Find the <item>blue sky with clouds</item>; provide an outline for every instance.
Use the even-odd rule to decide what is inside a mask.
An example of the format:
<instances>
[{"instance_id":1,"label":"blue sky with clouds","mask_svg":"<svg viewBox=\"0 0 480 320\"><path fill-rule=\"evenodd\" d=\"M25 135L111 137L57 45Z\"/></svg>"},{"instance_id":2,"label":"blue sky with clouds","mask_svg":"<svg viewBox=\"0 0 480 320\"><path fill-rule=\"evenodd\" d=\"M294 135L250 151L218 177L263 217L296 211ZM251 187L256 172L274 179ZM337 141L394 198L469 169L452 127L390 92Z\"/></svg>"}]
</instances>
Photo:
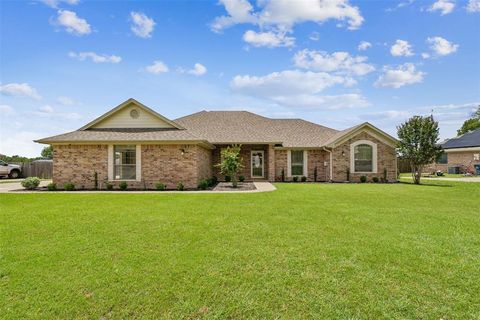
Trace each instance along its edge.
<instances>
[{"instance_id":1,"label":"blue sky with clouds","mask_svg":"<svg viewBox=\"0 0 480 320\"><path fill-rule=\"evenodd\" d=\"M442 138L451 137L480 102L480 0L377 1L313 0L147 1L31 0L33 1L1 1L0 58L0 153L37 156L43 146L33 143L34 139L74 130L130 97L135 98L171 119L202 110L247 110L271 117L299 117L340 130L367 120L395 136L395 126L413 114L432 114L440 121Z\"/></svg>"}]
</instances>

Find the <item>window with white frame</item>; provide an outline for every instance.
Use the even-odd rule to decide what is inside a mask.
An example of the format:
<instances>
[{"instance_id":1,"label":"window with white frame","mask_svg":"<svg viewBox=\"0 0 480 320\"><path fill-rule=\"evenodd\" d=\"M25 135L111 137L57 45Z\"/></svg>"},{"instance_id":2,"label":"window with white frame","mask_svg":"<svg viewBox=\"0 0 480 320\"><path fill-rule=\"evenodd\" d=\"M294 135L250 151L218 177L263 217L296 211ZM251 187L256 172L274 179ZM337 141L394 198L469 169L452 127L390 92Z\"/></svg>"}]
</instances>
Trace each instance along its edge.
<instances>
[{"instance_id":1,"label":"window with white frame","mask_svg":"<svg viewBox=\"0 0 480 320\"><path fill-rule=\"evenodd\" d=\"M291 150L290 160L290 168L291 176L300 176L304 175L304 165L305 161L304 156L304 151L302 150Z\"/></svg>"},{"instance_id":2,"label":"window with white frame","mask_svg":"<svg viewBox=\"0 0 480 320\"><path fill-rule=\"evenodd\" d=\"M351 167L354 173L377 173L377 145L371 141L365 140L355 141L351 146Z\"/></svg>"},{"instance_id":3,"label":"window with white frame","mask_svg":"<svg viewBox=\"0 0 480 320\"><path fill-rule=\"evenodd\" d=\"M136 145L114 145L114 180L136 180Z\"/></svg>"}]
</instances>

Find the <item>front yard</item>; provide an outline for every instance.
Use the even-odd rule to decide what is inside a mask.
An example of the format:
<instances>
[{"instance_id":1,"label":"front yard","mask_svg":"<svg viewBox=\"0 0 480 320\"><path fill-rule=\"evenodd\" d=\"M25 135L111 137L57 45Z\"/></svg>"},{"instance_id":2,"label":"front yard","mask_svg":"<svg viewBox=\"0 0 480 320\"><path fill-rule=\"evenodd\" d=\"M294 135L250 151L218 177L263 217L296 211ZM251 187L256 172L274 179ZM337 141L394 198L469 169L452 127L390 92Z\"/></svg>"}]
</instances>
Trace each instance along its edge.
<instances>
[{"instance_id":1,"label":"front yard","mask_svg":"<svg viewBox=\"0 0 480 320\"><path fill-rule=\"evenodd\" d=\"M5 319L34 318L40 319L63 318L105 319L114 318L341 318L480 319L480 184L424 181L430 185L390 184L277 184L278 191L268 193L228 194L0 194L0 313Z\"/></svg>"}]
</instances>

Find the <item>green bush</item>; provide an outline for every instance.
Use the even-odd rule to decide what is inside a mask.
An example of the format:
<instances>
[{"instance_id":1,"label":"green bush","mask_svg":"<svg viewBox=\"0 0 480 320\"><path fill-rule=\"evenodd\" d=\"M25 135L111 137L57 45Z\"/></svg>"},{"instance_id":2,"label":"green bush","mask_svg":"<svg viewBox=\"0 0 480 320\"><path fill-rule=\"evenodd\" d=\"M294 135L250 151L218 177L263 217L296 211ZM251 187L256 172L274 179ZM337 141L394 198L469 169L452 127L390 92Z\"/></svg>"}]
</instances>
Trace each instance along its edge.
<instances>
[{"instance_id":1,"label":"green bush","mask_svg":"<svg viewBox=\"0 0 480 320\"><path fill-rule=\"evenodd\" d=\"M245 181L245 177L242 175L243 176L239 176L239 182L244 182Z\"/></svg>"},{"instance_id":2,"label":"green bush","mask_svg":"<svg viewBox=\"0 0 480 320\"><path fill-rule=\"evenodd\" d=\"M204 180L206 179L202 180L201 180L198 185L198 189L205 190L208 188L209 184L208 185L208 180Z\"/></svg>"},{"instance_id":3,"label":"green bush","mask_svg":"<svg viewBox=\"0 0 480 320\"><path fill-rule=\"evenodd\" d=\"M24 188L28 190L32 190L36 189L39 185L40 183L40 179L36 177L28 177L21 182L21 184Z\"/></svg>"},{"instance_id":4,"label":"green bush","mask_svg":"<svg viewBox=\"0 0 480 320\"><path fill-rule=\"evenodd\" d=\"M97 190L98 190L98 174L95 170L94 172L94 189Z\"/></svg>"},{"instance_id":5,"label":"green bush","mask_svg":"<svg viewBox=\"0 0 480 320\"><path fill-rule=\"evenodd\" d=\"M162 183L158 182L159 183L156 183L155 187L157 191L164 191L166 189L166 185Z\"/></svg>"},{"instance_id":6,"label":"green bush","mask_svg":"<svg viewBox=\"0 0 480 320\"><path fill-rule=\"evenodd\" d=\"M379 178L377 177L373 177L372 180L374 183L378 183L379 182Z\"/></svg>"},{"instance_id":7,"label":"green bush","mask_svg":"<svg viewBox=\"0 0 480 320\"><path fill-rule=\"evenodd\" d=\"M127 190L128 186L127 182L123 181L119 184L119 186L120 190L124 191Z\"/></svg>"},{"instance_id":8,"label":"green bush","mask_svg":"<svg viewBox=\"0 0 480 320\"><path fill-rule=\"evenodd\" d=\"M211 187L215 186L217 184L218 180L216 176L212 176L212 177L208 179L208 186Z\"/></svg>"},{"instance_id":9,"label":"green bush","mask_svg":"<svg viewBox=\"0 0 480 320\"><path fill-rule=\"evenodd\" d=\"M64 186L64 190L67 191L71 191L75 190L75 185L72 183L65 183Z\"/></svg>"},{"instance_id":10,"label":"green bush","mask_svg":"<svg viewBox=\"0 0 480 320\"><path fill-rule=\"evenodd\" d=\"M231 180L231 176L225 176L225 182L230 182Z\"/></svg>"},{"instance_id":11,"label":"green bush","mask_svg":"<svg viewBox=\"0 0 480 320\"><path fill-rule=\"evenodd\" d=\"M113 184L109 182L106 182L105 184L106 190L113 190Z\"/></svg>"},{"instance_id":12,"label":"green bush","mask_svg":"<svg viewBox=\"0 0 480 320\"><path fill-rule=\"evenodd\" d=\"M50 191L55 191L57 190L57 186L56 183L49 183L47 186L47 190Z\"/></svg>"},{"instance_id":13,"label":"green bush","mask_svg":"<svg viewBox=\"0 0 480 320\"><path fill-rule=\"evenodd\" d=\"M363 175L361 176L360 177L360 181L361 183L365 183L367 181L367 177Z\"/></svg>"},{"instance_id":14,"label":"green bush","mask_svg":"<svg viewBox=\"0 0 480 320\"><path fill-rule=\"evenodd\" d=\"M293 182L298 182L298 176L294 176L293 178Z\"/></svg>"},{"instance_id":15,"label":"green bush","mask_svg":"<svg viewBox=\"0 0 480 320\"><path fill-rule=\"evenodd\" d=\"M179 191L183 191L184 189L184 184L181 182L180 181L177 185L177 190Z\"/></svg>"},{"instance_id":16,"label":"green bush","mask_svg":"<svg viewBox=\"0 0 480 320\"><path fill-rule=\"evenodd\" d=\"M302 176L301 179L302 182L306 182L307 181L307 177L306 176Z\"/></svg>"},{"instance_id":17,"label":"green bush","mask_svg":"<svg viewBox=\"0 0 480 320\"><path fill-rule=\"evenodd\" d=\"M284 169L282 169L281 174L281 181L284 182L285 182L285 173Z\"/></svg>"}]
</instances>

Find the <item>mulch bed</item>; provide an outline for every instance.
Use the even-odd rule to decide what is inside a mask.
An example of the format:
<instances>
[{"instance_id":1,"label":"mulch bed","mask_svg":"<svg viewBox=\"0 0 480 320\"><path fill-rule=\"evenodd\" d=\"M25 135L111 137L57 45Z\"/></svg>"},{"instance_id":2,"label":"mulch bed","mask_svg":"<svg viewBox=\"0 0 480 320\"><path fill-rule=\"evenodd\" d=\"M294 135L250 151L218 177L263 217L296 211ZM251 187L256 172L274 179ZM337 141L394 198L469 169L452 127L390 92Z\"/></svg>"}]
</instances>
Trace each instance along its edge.
<instances>
[{"instance_id":1,"label":"mulch bed","mask_svg":"<svg viewBox=\"0 0 480 320\"><path fill-rule=\"evenodd\" d=\"M217 186L212 190L215 191L239 191L256 190L254 183L250 182L239 182L237 188L233 188L232 183L230 182L221 182L217 184Z\"/></svg>"}]
</instances>

